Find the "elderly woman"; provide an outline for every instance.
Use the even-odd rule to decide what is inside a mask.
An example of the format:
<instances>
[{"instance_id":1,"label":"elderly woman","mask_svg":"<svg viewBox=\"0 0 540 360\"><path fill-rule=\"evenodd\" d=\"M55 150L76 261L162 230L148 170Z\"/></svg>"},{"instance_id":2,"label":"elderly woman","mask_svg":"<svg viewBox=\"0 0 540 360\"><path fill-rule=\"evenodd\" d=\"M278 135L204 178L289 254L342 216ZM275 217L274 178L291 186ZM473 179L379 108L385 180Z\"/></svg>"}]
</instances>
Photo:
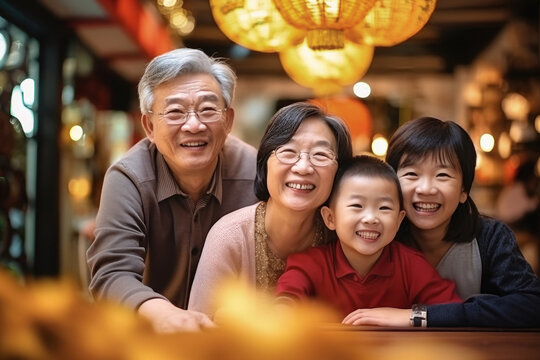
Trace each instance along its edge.
<instances>
[{"instance_id":1,"label":"elderly woman","mask_svg":"<svg viewBox=\"0 0 540 360\"><path fill-rule=\"evenodd\" d=\"M225 216L214 225L208 234L194 280L188 308L213 316L217 308L213 301L215 293L222 280L230 278L244 278L258 289L272 291L285 268L286 259L289 254L328 242L331 236L321 219L319 209L328 198L339 162L352 156L350 133L345 124L340 120L326 114L318 107L305 103L295 103L279 110L270 121L262 138L257 156L257 175L255 181L255 194L261 201L256 204L242 208Z\"/></svg>"}]
</instances>

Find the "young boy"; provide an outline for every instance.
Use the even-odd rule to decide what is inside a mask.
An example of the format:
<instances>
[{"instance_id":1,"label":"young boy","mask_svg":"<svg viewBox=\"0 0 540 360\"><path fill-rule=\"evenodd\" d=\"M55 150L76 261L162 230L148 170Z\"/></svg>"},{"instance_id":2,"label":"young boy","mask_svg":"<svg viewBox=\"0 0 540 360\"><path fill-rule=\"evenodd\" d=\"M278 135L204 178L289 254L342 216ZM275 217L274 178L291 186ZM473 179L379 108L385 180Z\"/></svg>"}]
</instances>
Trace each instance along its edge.
<instances>
[{"instance_id":1,"label":"young boy","mask_svg":"<svg viewBox=\"0 0 540 360\"><path fill-rule=\"evenodd\" d=\"M327 206L322 207L321 214L327 227L336 231L339 241L288 256L286 269L277 284L276 294L281 302L287 299L315 299L333 307L345 316L344 323L355 324L355 315L363 309L377 307L410 308L414 304L426 304L462 302L455 291L455 284L451 281L442 279L421 253L393 240L405 215L400 184L395 171L383 161L369 155L361 155L344 164L338 171Z\"/></svg>"}]
</instances>

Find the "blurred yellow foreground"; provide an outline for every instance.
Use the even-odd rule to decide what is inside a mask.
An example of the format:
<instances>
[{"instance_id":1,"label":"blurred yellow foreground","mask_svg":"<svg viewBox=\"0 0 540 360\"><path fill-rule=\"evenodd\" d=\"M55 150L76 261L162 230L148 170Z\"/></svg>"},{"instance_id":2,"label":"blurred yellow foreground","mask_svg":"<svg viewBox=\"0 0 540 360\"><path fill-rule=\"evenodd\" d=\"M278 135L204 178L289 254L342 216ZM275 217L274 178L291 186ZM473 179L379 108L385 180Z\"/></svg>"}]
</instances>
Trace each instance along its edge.
<instances>
[{"instance_id":1,"label":"blurred yellow foreground","mask_svg":"<svg viewBox=\"0 0 540 360\"><path fill-rule=\"evenodd\" d=\"M186 332L166 335L156 333L148 322L131 310L117 304L107 303L92 303L86 300L74 285L66 281L48 281L42 280L21 285L10 274L0 271L0 359L87 360L182 360L228 359L232 360L257 359L267 360L370 359L399 359L424 360L436 358L440 360L453 359L467 360L480 359L475 353L443 344L387 344L375 346L365 342L353 343L343 341L346 331L338 325L339 321L329 310L311 304L290 308L276 307L271 298L253 291L237 282L226 283L217 298L220 305L217 329L191 333Z\"/></svg>"}]
</instances>

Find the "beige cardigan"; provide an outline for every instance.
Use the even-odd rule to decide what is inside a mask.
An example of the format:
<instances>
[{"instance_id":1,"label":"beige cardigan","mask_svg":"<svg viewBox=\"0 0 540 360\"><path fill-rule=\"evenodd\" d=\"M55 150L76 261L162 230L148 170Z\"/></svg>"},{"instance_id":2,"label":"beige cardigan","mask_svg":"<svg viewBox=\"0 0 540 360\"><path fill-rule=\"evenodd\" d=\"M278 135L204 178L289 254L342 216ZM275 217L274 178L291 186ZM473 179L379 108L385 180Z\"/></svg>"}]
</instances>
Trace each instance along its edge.
<instances>
[{"instance_id":1,"label":"beige cardigan","mask_svg":"<svg viewBox=\"0 0 540 360\"><path fill-rule=\"evenodd\" d=\"M224 279L233 278L243 278L255 288L256 284L255 251L255 219L256 209L259 203L239 209L224 216L210 229L205 242L192 287L189 302L188 309L206 313L212 318L216 309L216 304L212 304L215 294Z\"/></svg>"}]
</instances>

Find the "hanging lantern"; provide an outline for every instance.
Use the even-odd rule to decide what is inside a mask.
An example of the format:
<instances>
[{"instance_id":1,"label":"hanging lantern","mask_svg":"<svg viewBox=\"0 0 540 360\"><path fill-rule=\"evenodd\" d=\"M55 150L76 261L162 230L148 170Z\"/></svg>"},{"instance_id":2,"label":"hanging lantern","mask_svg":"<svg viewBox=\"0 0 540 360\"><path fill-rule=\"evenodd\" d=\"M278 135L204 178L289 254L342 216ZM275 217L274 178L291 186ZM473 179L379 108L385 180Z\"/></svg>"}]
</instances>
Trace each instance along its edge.
<instances>
[{"instance_id":1,"label":"hanging lantern","mask_svg":"<svg viewBox=\"0 0 540 360\"><path fill-rule=\"evenodd\" d=\"M345 43L343 49L331 50L313 50L307 44L306 40L299 45L290 47L280 52L279 55L281 63L285 71L294 81L303 86L313 89L315 94L319 96L335 94L340 92L343 86L349 85L359 80L367 71L371 63L374 50L372 46L357 44L347 41Z\"/></svg>"},{"instance_id":2,"label":"hanging lantern","mask_svg":"<svg viewBox=\"0 0 540 360\"><path fill-rule=\"evenodd\" d=\"M408 39L417 33L426 24L434 10L436 5L436 0L377 0L375 4L360 24L352 28L345 31L345 35L349 40L374 46L392 46Z\"/></svg>"},{"instance_id":3,"label":"hanging lantern","mask_svg":"<svg viewBox=\"0 0 540 360\"><path fill-rule=\"evenodd\" d=\"M275 5L285 20L289 23L298 28L307 30L307 43L310 48L316 50L322 50L339 49L343 48L345 42L344 35L344 29L353 27L359 23L373 6L376 0L274 0Z\"/></svg>"},{"instance_id":4,"label":"hanging lantern","mask_svg":"<svg viewBox=\"0 0 540 360\"><path fill-rule=\"evenodd\" d=\"M227 37L236 43L252 50L263 52L277 52L284 48L293 44L297 44L301 42L305 35L305 31L294 27L285 22L281 15L274 5L272 0L210 0L210 4L213 16L218 26Z\"/></svg>"}]
</instances>

